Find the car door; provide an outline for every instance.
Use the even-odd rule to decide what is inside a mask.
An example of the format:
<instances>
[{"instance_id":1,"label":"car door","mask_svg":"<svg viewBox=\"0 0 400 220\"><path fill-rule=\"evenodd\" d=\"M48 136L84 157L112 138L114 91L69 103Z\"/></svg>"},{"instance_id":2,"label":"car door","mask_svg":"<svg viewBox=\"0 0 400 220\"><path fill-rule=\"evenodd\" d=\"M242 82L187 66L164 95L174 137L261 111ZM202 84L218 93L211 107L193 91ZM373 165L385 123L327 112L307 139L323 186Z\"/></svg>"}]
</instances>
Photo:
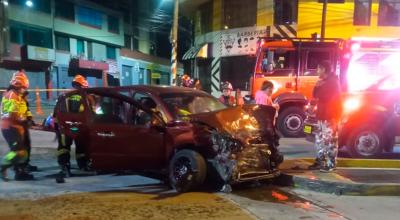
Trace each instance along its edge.
<instances>
[{"instance_id":1,"label":"car door","mask_svg":"<svg viewBox=\"0 0 400 220\"><path fill-rule=\"evenodd\" d=\"M90 126L90 156L93 161L93 165L96 169L105 170L132 170L160 168L161 164L164 164L164 133L156 129L149 124L138 124L136 117L141 108L131 98L120 95L116 96L108 95L90 94L94 97L96 106L92 116L93 120ZM151 117L151 113L148 113Z\"/></svg>"},{"instance_id":2,"label":"car door","mask_svg":"<svg viewBox=\"0 0 400 220\"><path fill-rule=\"evenodd\" d=\"M88 130L87 128L88 104L84 101L85 94L81 91L74 91L60 97L57 104L56 113L57 118L60 131L64 134L75 139L83 137L87 134Z\"/></svg>"}]
</instances>

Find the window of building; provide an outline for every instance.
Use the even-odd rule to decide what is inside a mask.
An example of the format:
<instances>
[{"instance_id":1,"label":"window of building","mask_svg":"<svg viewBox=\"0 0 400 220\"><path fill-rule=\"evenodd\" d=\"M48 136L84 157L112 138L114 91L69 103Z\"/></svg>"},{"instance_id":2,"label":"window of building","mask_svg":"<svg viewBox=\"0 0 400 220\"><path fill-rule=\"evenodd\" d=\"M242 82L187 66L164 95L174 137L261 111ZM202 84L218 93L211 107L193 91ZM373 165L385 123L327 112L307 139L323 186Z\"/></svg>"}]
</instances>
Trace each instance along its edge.
<instances>
[{"instance_id":1,"label":"window of building","mask_svg":"<svg viewBox=\"0 0 400 220\"><path fill-rule=\"evenodd\" d=\"M221 58L221 82L227 81L231 82L234 88L244 90L249 90L249 81L246 79L249 79L254 69L256 58L252 56L236 56L232 57L225 57ZM214 88L219 90L221 88Z\"/></svg>"},{"instance_id":2,"label":"window of building","mask_svg":"<svg viewBox=\"0 0 400 220\"><path fill-rule=\"evenodd\" d=\"M108 18L108 31L110 32L117 33L118 35L119 31L119 21L118 17L112 16L109 15Z\"/></svg>"},{"instance_id":3,"label":"window of building","mask_svg":"<svg viewBox=\"0 0 400 220\"><path fill-rule=\"evenodd\" d=\"M290 24L297 23L298 5L298 0L275 0L274 3L274 23L277 25Z\"/></svg>"},{"instance_id":4,"label":"window of building","mask_svg":"<svg viewBox=\"0 0 400 220\"><path fill-rule=\"evenodd\" d=\"M101 29L102 27L103 20L102 18L103 14L100 12L96 10L85 7L80 6L79 8L78 6L78 13L77 11L78 16L78 20L80 24L82 24L97 28Z\"/></svg>"},{"instance_id":5,"label":"window of building","mask_svg":"<svg viewBox=\"0 0 400 220\"><path fill-rule=\"evenodd\" d=\"M372 0L355 0L354 3L354 17L353 24L356 25L370 25L371 11Z\"/></svg>"},{"instance_id":6,"label":"window of building","mask_svg":"<svg viewBox=\"0 0 400 220\"><path fill-rule=\"evenodd\" d=\"M56 35L55 38L56 36L56 48L57 50L68 51L69 53L70 49L70 42L68 37L60 36Z\"/></svg>"},{"instance_id":7,"label":"window of building","mask_svg":"<svg viewBox=\"0 0 400 220\"><path fill-rule=\"evenodd\" d=\"M58 17L74 21L75 20L75 16L74 5L73 3L66 1L59 0L55 1L55 16Z\"/></svg>"},{"instance_id":8,"label":"window of building","mask_svg":"<svg viewBox=\"0 0 400 220\"><path fill-rule=\"evenodd\" d=\"M93 43L91 42L87 42L87 49L88 59L90 60L94 60L93 55Z\"/></svg>"},{"instance_id":9,"label":"window of building","mask_svg":"<svg viewBox=\"0 0 400 220\"><path fill-rule=\"evenodd\" d=\"M400 26L400 1L396 0L380 0L379 3L378 25L381 26Z\"/></svg>"},{"instance_id":10,"label":"window of building","mask_svg":"<svg viewBox=\"0 0 400 220\"><path fill-rule=\"evenodd\" d=\"M257 9L257 0L249 0L245 1L241 0L223 0L223 26L229 28L236 28L252 26L256 25Z\"/></svg>"},{"instance_id":11,"label":"window of building","mask_svg":"<svg viewBox=\"0 0 400 220\"><path fill-rule=\"evenodd\" d=\"M14 43L20 44L24 44L41 47L49 48L53 48L52 37L52 33L51 29L50 29L39 27L28 25L13 21L10 20L10 41Z\"/></svg>"},{"instance_id":12,"label":"window of building","mask_svg":"<svg viewBox=\"0 0 400 220\"><path fill-rule=\"evenodd\" d=\"M107 59L116 59L116 48L111 46L107 46L106 51Z\"/></svg>"},{"instance_id":13,"label":"window of building","mask_svg":"<svg viewBox=\"0 0 400 220\"><path fill-rule=\"evenodd\" d=\"M135 37L133 37L133 41L132 48L138 50L139 48L139 40Z\"/></svg>"},{"instance_id":14,"label":"window of building","mask_svg":"<svg viewBox=\"0 0 400 220\"><path fill-rule=\"evenodd\" d=\"M79 40L78 38L77 43L77 54L79 55L84 54L85 50L84 46L84 42L83 40Z\"/></svg>"},{"instance_id":15,"label":"window of building","mask_svg":"<svg viewBox=\"0 0 400 220\"><path fill-rule=\"evenodd\" d=\"M125 33L124 38L124 47L130 49L131 49L132 44L131 43L131 36L130 35L126 35Z\"/></svg>"},{"instance_id":16,"label":"window of building","mask_svg":"<svg viewBox=\"0 0 400 220\"><path fill-rule=\"evenodd\" d=\"M35 10L46 13L51 13L51 9L50 0L34 0L36 1L31 1L33 2L32 9ZM12 4L20 5L25 7L26 5L26 0L9 0L8 2Z\"/></svg>"},{"instance_id":17,"label":"window of building","mask_svg":"<svg viewBox=\"0 0 400 220\"><path fill-rule=\"evenodd\" d=\"M207 3L206 3L201 6L200 7L200 17L201 33L204 34L212 31L213 13L213 2L211 1Z\"/></svg>"}]
</instances>

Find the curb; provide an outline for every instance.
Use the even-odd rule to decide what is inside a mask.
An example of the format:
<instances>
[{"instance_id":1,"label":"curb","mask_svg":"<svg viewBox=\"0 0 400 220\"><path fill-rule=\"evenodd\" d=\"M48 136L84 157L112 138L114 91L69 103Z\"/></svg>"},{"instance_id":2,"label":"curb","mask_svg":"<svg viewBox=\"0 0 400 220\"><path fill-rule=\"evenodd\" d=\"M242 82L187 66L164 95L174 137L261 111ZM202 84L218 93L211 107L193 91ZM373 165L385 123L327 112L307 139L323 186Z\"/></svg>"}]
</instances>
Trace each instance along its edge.
<instances>
[{"instance_id":1,"label":"curb","mask_svg":"<svg viewBox=\"0 0 400 220\"><path fill-rule=\"evenodd\" d=\"M281 176L276 179L275 184L282 186L289 186L302 189L318 192L333 194L338 195L361 196L400 196L400 184L377 184L355 183L348 183L332 181L318 180L311 180L307 178L286 174L281 174Z\"/></svg>"},{"instance_id":2,"label":"curb","mask_svg":"<svg viewBox=\"0 0 400 220\"><path fill-rule=\"evenodd\" d=\"M337 167L350 167L354 168L358 167L363 168L400 168L400 160L392 159L354 159L342 158L338 158L337 161ZM286 161L302 161L310 163L310 164L314 162L316 160L313 158L302 158L300 159L289 159Z\"/></svg>"},{"instance_id":3,"label":"curb","mask_svg":"<svg viewBox=\"0 0 400 220\"><path fill-rule=\"evenodd\" d=\"M359 196L400 196L400 184L394 183L360 183L344 181L325 180L292 174L288 174L283 170L281 175L275 180L275 184L282 186L287 186L318 192L340 195ZM385 160L353 159L338 159L338 167L369 168L400 168L400 160ZM287 163L292 163L295 165L299 165L296 163L304 163L308 164L314 162L314 158L304 158L306 159L288 160Z\"/></svg>"}]
</instances>

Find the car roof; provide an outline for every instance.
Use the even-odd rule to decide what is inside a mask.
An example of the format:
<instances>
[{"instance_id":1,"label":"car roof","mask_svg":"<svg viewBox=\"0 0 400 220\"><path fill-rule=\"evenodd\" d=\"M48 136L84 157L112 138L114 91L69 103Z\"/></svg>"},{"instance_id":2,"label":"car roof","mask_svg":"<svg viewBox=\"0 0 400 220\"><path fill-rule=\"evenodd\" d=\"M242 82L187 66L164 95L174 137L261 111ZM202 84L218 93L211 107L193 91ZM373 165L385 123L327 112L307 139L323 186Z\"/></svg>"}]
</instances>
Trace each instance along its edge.
<instances>
[{"instance_id":1,"label":"car roof","mask_svg":"<svg viewBox=\"0 0 400 220\"><path fill-rule=\"evenodd\" d=\"M133 90L137 91L150 93L158 96L163 94L176 93L189 93L194 94L209 95L209 94L205 92L200 90L196 90L192 88L173 86L169 86L149 85L131 85L133 86L129 86L107 87L99 87L87 88L83 89L84 91L91 92L103 92L103 93L108 91L113 92L126 91Z\"/></svg>"}]
</instances>

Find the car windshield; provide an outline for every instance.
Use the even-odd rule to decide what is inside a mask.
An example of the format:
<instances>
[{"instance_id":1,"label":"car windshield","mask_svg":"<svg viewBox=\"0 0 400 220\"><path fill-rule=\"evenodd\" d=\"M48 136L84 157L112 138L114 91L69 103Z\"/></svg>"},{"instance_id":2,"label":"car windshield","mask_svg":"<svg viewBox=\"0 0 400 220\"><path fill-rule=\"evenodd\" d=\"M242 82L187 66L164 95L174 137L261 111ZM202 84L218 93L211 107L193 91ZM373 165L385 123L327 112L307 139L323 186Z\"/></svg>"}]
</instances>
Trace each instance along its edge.
<instances>
[{"instance_id":1,"label":"car windshield","mask_svg":"<svg viewBox=\"0 0 400 220\"><path fill-rule=\"evenodd\" d=\"M228 108L214 97L200 94L186 93L171 93L169 94L163 94L160 96L163 102L164 102L168 109L175 118L179 118L193 114L197 114L202 113L215 111L223 109Z\"/></svg>"}]
</instances>

